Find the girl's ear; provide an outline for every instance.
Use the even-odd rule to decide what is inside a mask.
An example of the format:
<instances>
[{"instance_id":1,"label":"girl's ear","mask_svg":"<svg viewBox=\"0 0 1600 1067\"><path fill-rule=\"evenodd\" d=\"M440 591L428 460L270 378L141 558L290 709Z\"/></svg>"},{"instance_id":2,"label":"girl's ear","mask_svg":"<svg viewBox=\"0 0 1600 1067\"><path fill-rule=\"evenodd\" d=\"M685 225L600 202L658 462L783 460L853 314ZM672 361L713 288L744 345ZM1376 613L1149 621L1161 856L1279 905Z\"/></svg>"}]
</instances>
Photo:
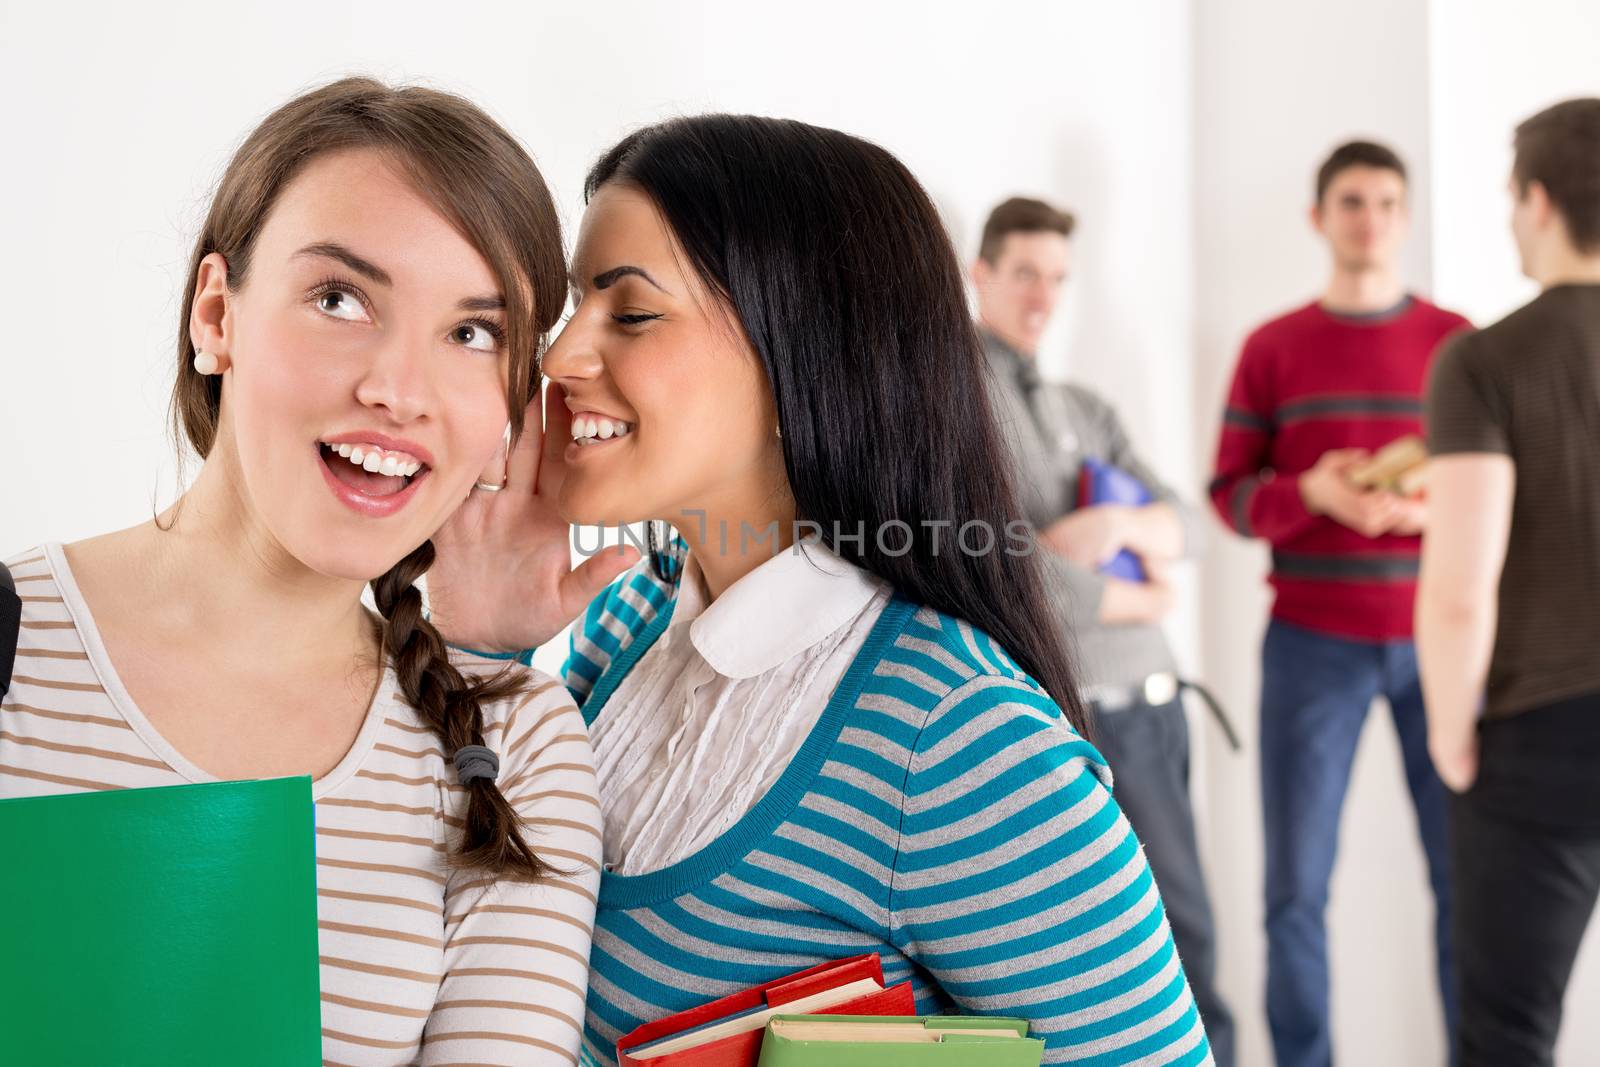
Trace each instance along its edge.
<instances>
[{"instance_id":1,"label":"girl's ear","mask_svg":"<svg viewBox=\"0 0 1600 1067\"><path fill-rule=\"evenodd\" d=\"M197 352L205 352L224 362L229 358L231 338L230 295L227 279L227 262L220 253L214 252L204 257L199 264L195 295L190 311L189 327L191 343Z\"/></svg>"}]
</instances>

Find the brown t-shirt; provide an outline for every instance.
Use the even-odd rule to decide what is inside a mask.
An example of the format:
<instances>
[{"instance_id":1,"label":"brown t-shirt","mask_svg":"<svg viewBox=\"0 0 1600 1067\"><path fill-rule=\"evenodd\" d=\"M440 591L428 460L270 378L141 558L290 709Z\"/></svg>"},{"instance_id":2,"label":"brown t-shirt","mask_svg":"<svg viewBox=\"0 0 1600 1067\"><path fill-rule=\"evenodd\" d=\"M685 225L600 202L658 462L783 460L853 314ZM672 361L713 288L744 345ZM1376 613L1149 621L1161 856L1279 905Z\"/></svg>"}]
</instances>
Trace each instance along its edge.
<instances>
[{"instance_id":1,"label":"brown t-shirt","mask_svg":"<svg viewBox=\"0 0 1600 1067\"><path fill-rule=\"evenodd\" d=\"M1578 695L1600 692L1600 285L1562 285L1549 289L1527 305L1486 329L1457 337L1439 357L1432 372L1426 410L1430 451L1434 454L1491 453L1509 455L1516 467L1516 487L1507 554L1500 582L1498 626L1487 686L1487 714L1498 718Z\"/></svg>"}]
</instances>

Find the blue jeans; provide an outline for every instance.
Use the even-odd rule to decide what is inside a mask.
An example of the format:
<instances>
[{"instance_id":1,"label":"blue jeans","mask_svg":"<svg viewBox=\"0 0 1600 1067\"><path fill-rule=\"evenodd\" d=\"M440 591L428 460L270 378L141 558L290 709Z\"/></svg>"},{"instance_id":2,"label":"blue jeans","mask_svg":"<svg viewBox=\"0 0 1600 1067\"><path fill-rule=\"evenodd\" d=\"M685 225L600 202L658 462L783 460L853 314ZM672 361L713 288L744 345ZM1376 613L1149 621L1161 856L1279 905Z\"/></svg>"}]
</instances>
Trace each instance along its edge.
<instances>
[{"instance_id":1,"label":"blue jeans","mask_svg":"<svg viewBox=\"0 0 1600 1067\"><path fill-rule=\"evenodd\" d=\"M1321 634L1273 620L1264 640L1260 746L1265 835L1266 930L1268 939L1267 1008L1277 1067L1326 1067L1332 1062L1327 941L1324 917L1336 851L1339 820L1360 732L1373 699L1382 695L1392 710L1435 899L1437 964L1446 1025L1453 1041L1456 1017L1455 979L1450 936L1450 900L1446 790L1436 775L1427 750L1426 722L1414 647L1410 641L1362 642Z\"/></svg>"}]
</instances>

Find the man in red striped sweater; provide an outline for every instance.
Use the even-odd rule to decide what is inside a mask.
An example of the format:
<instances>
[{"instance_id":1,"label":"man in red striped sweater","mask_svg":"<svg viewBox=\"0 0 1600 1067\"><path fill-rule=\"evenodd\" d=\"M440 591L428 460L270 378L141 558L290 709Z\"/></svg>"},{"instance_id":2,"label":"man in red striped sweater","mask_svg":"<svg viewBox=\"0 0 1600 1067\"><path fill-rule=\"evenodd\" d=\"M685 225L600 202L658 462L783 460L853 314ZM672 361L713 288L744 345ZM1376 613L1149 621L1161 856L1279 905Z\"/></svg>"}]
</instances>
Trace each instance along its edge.
<instances>
[{"instance_id":1,"label":"man in red striped sweater","mask_svg":"<svg viewBox=\"0 0 1600 1067\"><path fill-rule=\"evenodd\" d=\"M1454 998L1450 947L1445 794L1428 755L1425 717L1412 637L1413 605L1425 508L1421 500L1353 486L1349 473L1378 449L1402 436L1422 434L1422 395L1432 357L1444 338L1469 323L1406 291L1395 267L1407 224L1405 166L1390 149L1366 141L1338 147L1318 172L1312 222L1332 253L1332 279L1318 300L1258 327L1245 341L1226 407L1210 497L1219 514L1238 534L1270 542L1275 603L1263 650L1260 751L1265 828L1269 1019L1278 1067L1312 1067L1331 1063L1325 910L1342 805L1363 720L1374 698L1384 696L1396 725L1436 901L1438 965L1446 1024L1453 1022Z\"/></svg>"}]
</instances>

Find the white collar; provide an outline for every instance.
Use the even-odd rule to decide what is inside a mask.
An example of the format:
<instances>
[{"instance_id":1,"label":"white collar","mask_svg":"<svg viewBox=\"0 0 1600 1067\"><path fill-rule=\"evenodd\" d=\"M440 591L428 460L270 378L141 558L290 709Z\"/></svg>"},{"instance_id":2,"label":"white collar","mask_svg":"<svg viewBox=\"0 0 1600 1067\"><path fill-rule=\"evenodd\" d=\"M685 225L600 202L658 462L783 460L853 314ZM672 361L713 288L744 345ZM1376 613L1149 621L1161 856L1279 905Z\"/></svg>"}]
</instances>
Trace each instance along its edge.
<instances>
[{"instance_id":1,"label":"white collar","mask_svg":"<svg viewBox=\"0 0 1600 1067\"><path fill-rule=\"evenodd\" d=\"M809 542L803 547L787 548L749 572L707 605L703 574L693 554L689 555L679 588L672 625L688 624L690 641L702 657L721 676L738 679L750 678L772 670L848 624L886 584L873 574L845 560L818 543Z\"/></svg>"}]
</instances>

